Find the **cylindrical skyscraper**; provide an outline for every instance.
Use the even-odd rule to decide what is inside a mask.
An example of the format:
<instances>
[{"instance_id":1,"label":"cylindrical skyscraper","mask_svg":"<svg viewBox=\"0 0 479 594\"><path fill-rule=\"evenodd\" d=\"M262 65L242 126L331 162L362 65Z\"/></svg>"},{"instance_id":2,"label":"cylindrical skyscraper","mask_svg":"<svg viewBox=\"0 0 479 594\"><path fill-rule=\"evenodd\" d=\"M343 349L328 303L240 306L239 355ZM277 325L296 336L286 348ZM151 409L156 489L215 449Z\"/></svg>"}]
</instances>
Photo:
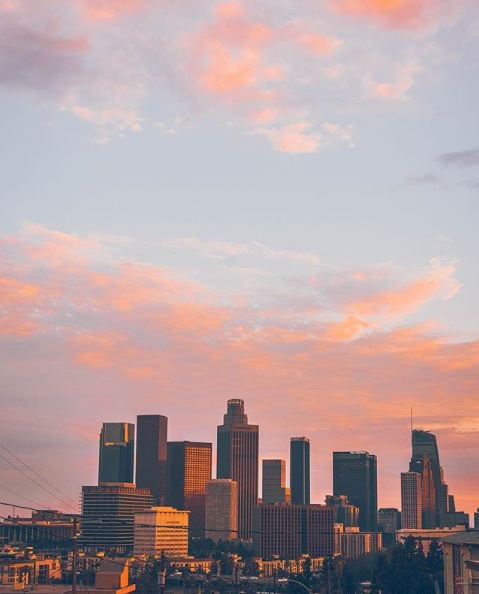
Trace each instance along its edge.
<instances>
[{"instance_id":1,"label":"cylindrical skyscraper","mask_svg":"<svg viewBox=\"0 0 479 594\"><path fill-rule=\"evenodd\" d=\"M228 478L237 482L238 488L238 538L248 540L252 538L252 512L258 498L258 460L259 438L259 426L248 424L248 418L244 411L244 401L239 399L232 399L227 402L227 412L224 416L224 423L217 428L217 479Z\"/></svg>"}]
</instances>

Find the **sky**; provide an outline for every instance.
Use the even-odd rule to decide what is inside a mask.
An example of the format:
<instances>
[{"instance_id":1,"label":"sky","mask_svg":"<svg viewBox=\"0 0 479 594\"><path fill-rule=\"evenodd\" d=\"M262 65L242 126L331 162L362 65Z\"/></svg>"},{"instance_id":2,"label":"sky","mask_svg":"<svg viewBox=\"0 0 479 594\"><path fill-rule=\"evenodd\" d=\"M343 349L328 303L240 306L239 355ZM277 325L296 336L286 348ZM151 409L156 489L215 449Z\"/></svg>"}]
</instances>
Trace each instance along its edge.
<instances>
[{"instance_id":1,"label":"sky","mask_svg":"<svg viewBox=\"0 0 479 594\"><path fill-rule=\"evenodd\" d=\"M442 464L458 508L472 513L479 505L479 232L479 4L469 0L0 0L0 387L3 445L56 487L49 494L8 464L8 460L42 484L41 480L4 449L0 450L0 501L65 509L79 501L81 486L97 481L98 434L103 421L134 421L137 414L167 414L170 439L214 441L228 398L244 398L250 422L260 424L260 457L288 457L290 436L305 435L312 441L312 501L321 503L332 490L332 450L366 450L379 456L379 506L400 506L400 472L409 469L411 408L415 427L433 430L438 438Z\"/></svg>"}]
</instances>

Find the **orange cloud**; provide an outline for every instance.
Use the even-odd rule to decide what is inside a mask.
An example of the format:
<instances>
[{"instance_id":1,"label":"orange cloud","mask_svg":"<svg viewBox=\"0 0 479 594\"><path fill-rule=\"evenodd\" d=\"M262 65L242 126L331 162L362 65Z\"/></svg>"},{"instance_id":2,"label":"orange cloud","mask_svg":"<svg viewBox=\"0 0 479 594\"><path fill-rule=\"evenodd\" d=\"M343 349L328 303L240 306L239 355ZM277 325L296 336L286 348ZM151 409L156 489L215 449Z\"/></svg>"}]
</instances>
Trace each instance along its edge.
<instances>
[{"instance_id":1,"label":"orange cloud","mask_svg":"<svg viewBox=\"0 0 479 594\"><path fill-rule=\"evenodd\" d=\"M435 10L440 3L439 0L332 0L332 5L342 13L361 18L370 19L379 23L395 28L414 28L429 23Z\"/></svg>"},{"instance_id":2,"label":"orange cloud","mask_svg":"<svg viewBox=\"0 0 479 594\"><path fill-rule=\"evenodd\" d=\"M407 432L409 408L413 405L418 424L429 424L439 432L446 473L456 490L478 465L474 444L478 434L479 404L476 393L479 362L479 340L455 341L426 324L394 327L394 316L407 313L433 297L448 298L457 289L453 264L434 262L429 272L407 283L395 282L398 288L370 291L371 285L392 284L391 269L380 273L343 271L345 282L333 313L325 303L289 301L297 295L300 283L296 281L289 294L274 293L271 303L261 307L228 286L227 298L187 280L180 280L170 269L134 262L124 263L124 254L104 260L105 247L99 239L75 237L33 228L29 232L0 244L1 280L3 300L0 319L1 346L0 373L12 403L19 401L24 407L23 424L35 415L40 401L42 414L60 428L68 417L96 426L114 416L127 420L144 411L164 411L184 434L212 440L227 397L245 397L251 420L262 425L262 453L286 450L290 435L299 432L310 436L319 479L312 489L317 502L330 490L330 451L337 448L368 449L380 455L380 505L395 504L399 496L398 473L407 467L409 442ZM251 250L250 244L235 245L216 243L215 251L238 256ZM265 245L253 250L254 259L270 262ZM357 290L357 283L368 296L346 300L344 293ZM377 321L379 314L390 316L387 331ZM468 469L456 469L455 458L468 461ZM78 484L86 481L82 464L78 466ZM318 427L318 414L329 422ZM96 451L96 443L81 444ZM318 260L306 259L318 267Z\"/></svg>"},{"instance_id":3,"label":"orange cloud","mask_svg":"<svg viewBox=\"0 0 479 594\"><path fill-rule=\"evenodd\" d=\"M400 287L371 294L347 305L348 309L356 314L370 316L390 316L401 315L412 312L433 298L449 299L461 289L455 278L455 265L450 263L442 264L434 260L431 270L422 278L416 279Z\"/></svg>"}]
</instances>

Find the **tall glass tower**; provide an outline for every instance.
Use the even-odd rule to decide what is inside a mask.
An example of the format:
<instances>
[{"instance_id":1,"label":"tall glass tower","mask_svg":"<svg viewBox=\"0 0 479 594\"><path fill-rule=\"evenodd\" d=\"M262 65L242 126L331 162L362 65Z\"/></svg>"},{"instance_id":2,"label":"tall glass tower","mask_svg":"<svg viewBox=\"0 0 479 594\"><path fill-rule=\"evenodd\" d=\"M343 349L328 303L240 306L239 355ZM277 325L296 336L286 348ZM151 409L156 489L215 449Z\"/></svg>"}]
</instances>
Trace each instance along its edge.
<instances>
[{"instance_id":1,"label":"tall glass tower","mask_svg":"<svg viewBox=\"0 0 479 594\"><path fill-rule=\"evenodd\" d=\"M115 422L113 423L104 423L101 430L99 448L99 475L98 479L99 483L134 483L134 451L135 429L134 424Z\"/></svg>"},{"instance_id":2,"label":"tall glass tower","mask_svg":"<svg viewBox=\"0 0 479 594\"><path fill-rule=\"evenodd\" d=\"M290 443L290 476L291 498L291 503L299 505L310 504L310 445L309 440L305 437L292 437Z\"/></svg>"}]
</instances>

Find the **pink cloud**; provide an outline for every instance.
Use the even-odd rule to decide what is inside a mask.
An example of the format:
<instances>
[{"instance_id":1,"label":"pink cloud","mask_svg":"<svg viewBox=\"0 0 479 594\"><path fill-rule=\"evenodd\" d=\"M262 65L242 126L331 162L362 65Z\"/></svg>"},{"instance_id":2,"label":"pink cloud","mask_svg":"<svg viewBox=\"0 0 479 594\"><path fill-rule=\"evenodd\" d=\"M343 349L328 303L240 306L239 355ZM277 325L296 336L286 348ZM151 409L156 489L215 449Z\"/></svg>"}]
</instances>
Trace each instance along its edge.
<instances>
[{"instance_id":1,"label":"pink cloud","mask_svg":"<svg viewBox=\"0 0 479 594\"><path fill-rule=\"evenodd\" d=\"M94 474L97 447L95 431L103 420L129 419L146 410L167 413L176 438L213 439L227 396L245 397L251 420L262 425L262 455L286 451L290 435L301 431L312 438L314 467L319 471L312 491L317 502L330 490L330 451L339 448L368 449L380 455L380 504L398 504L398 473L408 466L407 415L414 405L418 423L431 423L438 428L446 472L455 491L478 469L475 448L478 432L477 369L479 365L479 341L460 342L435 332L427 325L380 326L375 315L406 315L428 299L450 297L455 289L454 266L434 261L429 272L404 283L400 277L394 288L379 288L391 283L391 273L336 271L336 284L342 287L329 309L312 308L310 302L290 309L289 298L296 296L302 284L296 281L289 295L275 294L274 306L261 308L244 299L223 296L164 267L136 262L110 250L112 245L128 246L118 238L79 237L32 226L23 233L0 241L1 284L0 299L0 374L3 392L10 395L5 414L17 418L12 407L22 402L22 425L29 427L30 440L46 461L45 433L52 437L58 463L72 454L67 446L59 453L57 439L83 451L76 465L75 491ZM253 248L217 243L214 253L246 254ZM265 247L255 245L254 259L269 261ZM6 427L5 440L15 443L18 427ZM467 458L468 468L456 469L453 460ZM75 432L65 441L62 431L68 432L68 423L75 423ZM318 415L329 420L318 428ZM56 481L72 480L57 472ZM331 322L331 307L335 308L335 322ZM363 288L360 300L355 282Z\"/></svg>"},{"instance_id":2,"label":"pink cloud","mask_svg":"<svg viewBox=\"0 0 479 594\"><path fill-rule=\"evenodd\" d=\"M311 125L307 122L297 122L285 125L278 128L262 129L255 131L256 134L265 135L271 142L275 150L287 153L296 154L314 153L321 147L321 136L316 132L311 129Z\"/></svg>"},{"instance_id":3,"label":"pink cloud","mask_svg":"<svg viewBox=\"0 0 479 594\"><path fill-rule=\"evenodd\" d=\"M331 0L334 8L343 13L352 16L371 20L389 27L396 28L415 28L423 26L430 23L435 13L442 3L441 0Z\"/></svg>"}]
</instances>

